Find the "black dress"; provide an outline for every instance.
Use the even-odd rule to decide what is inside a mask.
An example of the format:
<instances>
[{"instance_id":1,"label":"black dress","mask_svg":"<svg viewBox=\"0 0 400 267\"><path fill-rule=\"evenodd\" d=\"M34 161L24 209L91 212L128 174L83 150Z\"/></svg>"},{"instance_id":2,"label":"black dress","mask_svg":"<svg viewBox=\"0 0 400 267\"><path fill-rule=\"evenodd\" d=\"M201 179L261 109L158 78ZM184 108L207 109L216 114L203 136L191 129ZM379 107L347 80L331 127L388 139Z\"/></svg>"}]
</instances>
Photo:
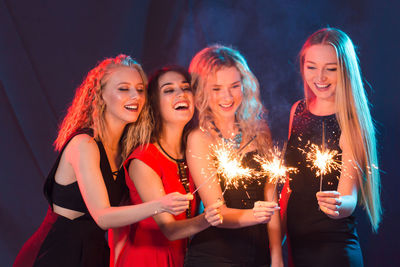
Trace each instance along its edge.
<instances>
[{"instance_id":1,"label":"black dress","mask_svg":"<svg viewBox=\"0 0 400 267\"><path fill-rule=\"evenodd\" d=\"M325 148L335 150L339 152L335 160L341 162L339 142L341 131L335 115L317 116L311 113L306 107L305 101L301 101L296 108L293 120L291 133L285 158L287 166L298 167L298 173L290 175L290 185L291 193L287 208L287 231L291 249L292 259L295 266L364 266L356 229L355 217L351 216L340 219L331 219L319 209L316 194L320 188L320 179L309 167L304 153L300 149L309 152L308 142L321 146L322 142L322 123L325 127ZM323 176L322 191L337 190L340 174L340 169Z\"/></svg>"},{"instance_id":2,"label":"black dress","mask_svg":"<svg viewBox=\"0 0 400 267\"><path fill-rule=\"evenodd\" d=\"M106 231L102 230L95 222L89 213L81 195L79 189L77 182L72 183L66 186L56 183L54 176L58 167L61 156L68 142L64 146L46 180L44 188L44 193L50 205L46 216L40 227L35 233L24 245L19 253L13 266L22 266L26 267L33 266L55 266L59 267L76 266L94 266L98 267L103 266L109 266L109 249L105 235ZM97 142L100 153L100 161L99 163L108 194L111 206L118 206L127 192L127 188L124 181L123 171L119 172L117 178L114 180L111 168L109 164L105 150L101 142ZM84 215L73 220L54 213L52 209L53 203L59 206L85 213ZM93 136L91 129L84 129L73 134L69 140L76 135L85 133Z\"/></svg>"},{"instance_id":3,"label":"black dress","mask_svg":"<svg viewBox=\"0 0 400 267\"><path fill-rule=\"evenodd\" d=\"M270 266L269 242L266 223L257 225L235 229L227 229L215 227L210 227L194 236L189 245L189 248L185 260L185 267L201 266L214 267L264 266ZM265 179L258 179L250 181L246 180L237 188L228 187L224 193L224 197L227 207L238 209L252 209L255 202L264 200L264 191ZM260 169L259 164L253 158L256 152L248 152L243 159L243 165L255 169ZM222 191L225 189L225 184L222 179L221 184Z\"/></svg>"}]
</instances>

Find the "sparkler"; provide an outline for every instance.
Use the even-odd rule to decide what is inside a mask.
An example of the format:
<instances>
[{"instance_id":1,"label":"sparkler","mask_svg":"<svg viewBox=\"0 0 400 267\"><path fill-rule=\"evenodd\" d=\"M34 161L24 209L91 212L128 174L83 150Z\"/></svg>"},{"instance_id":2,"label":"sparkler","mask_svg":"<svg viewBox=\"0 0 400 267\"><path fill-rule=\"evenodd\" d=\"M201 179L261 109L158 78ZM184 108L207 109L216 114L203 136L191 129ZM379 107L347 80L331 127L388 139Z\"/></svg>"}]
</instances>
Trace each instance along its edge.
<instances>
[{"instance_id":1,"label":"sparkler","mask_svg":"<svg viewBox=\"0 0 400 267\"><path fill-rule=\"evenodd\" d=\"M193 195L203 186L212 178L213 178L213 177L216 173L217 172L212 172L209 177L207 177L205 181L192 192L192 196Z\"/></svg>"},{"instance_id":2,"label":"sparkler","mask_svg":"<svg viewBox=\"0 0 400 267\"><path fill-rule=\"evenodd\" d=\"M322 191L322 183L324 175L328 174L334 170L338 170L340 168L341 164L335 159L338 154L338 150L330 150L325 147L325 126L323 121L322 124L322 142L321 149L318 145L314 144L307 143L306 147L309 147L310 151L306 153L304 150L300 149L306 156L306 160L312 165L307 166L316 171L316 177L320 176L320 191Z\"/></svg>"},{"instance_id":3,"label":"sparkler","mask_svg":"<svg viewBox=\"0 0 400 267\"><path fill-rule=\"evenodd\" d=\"M237 152L237 154L239 154L253 141L257 136L258 135L253 135L255 136L252 136L250 140L240 148Z\"/></svg>"},{"instance_id":4,"label":"sparkler","mask_svg":"<svg viewBox=\"0 0 400 267\"><path fill-rule=\"evenodd\" d=\"M251 178L251 169L243 167L239 156L234 146L230 143L221 142L215 145L211 145L212 151L211 155L211 159L213 159L213 163L217 174L224 177L226 183L226 187L233 186L237 188L241 179L247 178Z\"/></svg>"},{"instance_id":5,"label":"sparkler","mask_svg":"<svg viewBox=\"0 0 400 267\"><path fill-rule=\"evenodd\" d=\"M260 163L262 170L259 174L261 176L268 176L268 182L274 184L274 189L272 199L273 200L277 189L277 185L286 182L287 174L291 172L297 172L297 168L291 167L287 167L283 164L284 162L284 157L286 150L287 146L287 142L285 142L282 150L280 151L278 147L274 146L269 157L262 157L258 155L254 156L254 160Z\"/></svg>"},{"instance_id":6,"label":"sparkler","mask_svg":"<svg viewBox=\"0 0 400 267\"><path fill-rule=\"evenodd\" d=\"M241 157L239 156L240 152L250 144L256 137L255 135L244 145L238 150L234 147L234 144L221 141L216 144L210 145L211 154L208 157L211 159L212 163L211 169L214 170L206 180L198 187L191 193L194 194L215 175L219 175L225 177L226 187L230 185L237 188L239 184L240 179L247 178L251 178L251 169L243 167L241 163Z\"/></svg>"}]
</instances>

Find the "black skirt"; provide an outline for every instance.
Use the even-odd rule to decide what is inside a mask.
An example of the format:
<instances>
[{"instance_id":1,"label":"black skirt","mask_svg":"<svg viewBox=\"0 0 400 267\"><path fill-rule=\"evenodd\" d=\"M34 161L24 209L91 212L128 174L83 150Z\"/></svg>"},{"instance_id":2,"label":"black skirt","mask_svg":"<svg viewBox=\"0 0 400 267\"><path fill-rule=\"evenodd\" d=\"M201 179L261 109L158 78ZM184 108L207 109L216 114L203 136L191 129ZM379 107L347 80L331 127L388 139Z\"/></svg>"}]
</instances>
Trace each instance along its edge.
<instances>
[{"instance_id":1,"label":"black skirt","mask_svg":"<svg viewBox=\"0 0 400 267\"><path fill-rule=\"evenodd\" d=\"M19 253L13 266L15 267L30 266L40 267L49 266L65 267L70 266L82 266L95 267L109 266L109 249L105 237L106 232L99 227L90 217L85 215L81 217L71 220L55 213L49 208L46 216L40 227L37 231L25 244Z\"/></svg>"}]
</instances>

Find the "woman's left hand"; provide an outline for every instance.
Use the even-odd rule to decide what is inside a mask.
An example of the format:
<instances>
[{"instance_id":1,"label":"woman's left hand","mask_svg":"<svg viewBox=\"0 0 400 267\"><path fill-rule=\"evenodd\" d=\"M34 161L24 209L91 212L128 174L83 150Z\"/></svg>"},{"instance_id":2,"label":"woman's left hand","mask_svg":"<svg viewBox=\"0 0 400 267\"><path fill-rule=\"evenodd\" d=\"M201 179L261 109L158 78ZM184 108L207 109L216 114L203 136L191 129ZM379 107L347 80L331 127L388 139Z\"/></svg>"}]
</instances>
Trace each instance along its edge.
<instances>
[{"instance_id":1,"label":"woman's left hand","mask_svg":"<svg viewBox=\"0 0 400 267\"><path fill-rule=\"evenodd\" d=\"M210 206L206 208L204 212L206 221L211 225L214 226L216 226L222 223L223 221L223 217L222 217L220 208L224 203L223 201L219 200Z\"/></svg>"},{"instance_id":2,"label":"woman's left hand","mask_svg":"<svg viewBox=\"0 0 400 267\"><path fill-rule=\"evenodd\" d=\"M340 196L340 193L336 191L321 191L316 193L316 195L320 209L326 214L330 217L334 218L339 217L339 210L342 203Z\"/></svg>"}]
</instances>

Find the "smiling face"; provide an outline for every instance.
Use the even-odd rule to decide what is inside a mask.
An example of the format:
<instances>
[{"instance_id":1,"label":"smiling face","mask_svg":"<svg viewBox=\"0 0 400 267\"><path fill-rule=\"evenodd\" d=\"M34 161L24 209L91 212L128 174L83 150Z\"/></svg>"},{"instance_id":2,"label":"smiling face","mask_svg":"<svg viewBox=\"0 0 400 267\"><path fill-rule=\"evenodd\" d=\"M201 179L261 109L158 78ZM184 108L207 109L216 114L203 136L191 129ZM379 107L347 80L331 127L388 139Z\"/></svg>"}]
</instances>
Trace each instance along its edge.
<instances>
[{"instance_id":1,"label":"smiling face","mask_svg":"<svg viewBox=\"0 0 400 267\"><path fill-rule=\"evenodd\" d=\"M106 85L105 83L102 96L105 103L105 117L108 122L119 122L126 124L136 122L145 102L145 86L141 76L137 70L129 67L118 67L113 69L111 73L107 78Z\"/></svg>"},{"instance_id":2,"label":"smiling face","mask_svg":"<svg viewBox=\"0 0 400 267\"><path fill-rule=\"evenodd\" d=\"M190 86L189 81L181 74L177 72L172 71L168 71L160 76L158 80L159 98L159 108L161 117L164 123L178 123L183 125L183 126L187 124L193 116L194 111L193 98L193 93Z\"/></svg>"},{"instance_id":3,"label":"smiling face","mask_svg":"<svg viewBox=\"0 0 400 267\"><path fill-rule=\"evenodd\" d=\"M225 67L218 71L208 79L205 90L208 90L209 98L209 107L217 120L222 120L227 119L231 120L235 118L235 114L242 101L243 96L242 89L242 85L240 72L238 71L236 67Z\"/></svg>"},{"instance_id":4,"label":"smiling face","mask_svg":"<svg viewBox=\"0 0 400 267\"><path fill-rule=\"evenodd\" d=\"M311 45L306 51L304 59L304 67L303 71L304 75L304 79L308 86L311 90L315 97L319 99L330 100L334 100L338 78L338 64L337 59L336 52L333 46L329 45Z\"/></svg>"}]
</instances>

